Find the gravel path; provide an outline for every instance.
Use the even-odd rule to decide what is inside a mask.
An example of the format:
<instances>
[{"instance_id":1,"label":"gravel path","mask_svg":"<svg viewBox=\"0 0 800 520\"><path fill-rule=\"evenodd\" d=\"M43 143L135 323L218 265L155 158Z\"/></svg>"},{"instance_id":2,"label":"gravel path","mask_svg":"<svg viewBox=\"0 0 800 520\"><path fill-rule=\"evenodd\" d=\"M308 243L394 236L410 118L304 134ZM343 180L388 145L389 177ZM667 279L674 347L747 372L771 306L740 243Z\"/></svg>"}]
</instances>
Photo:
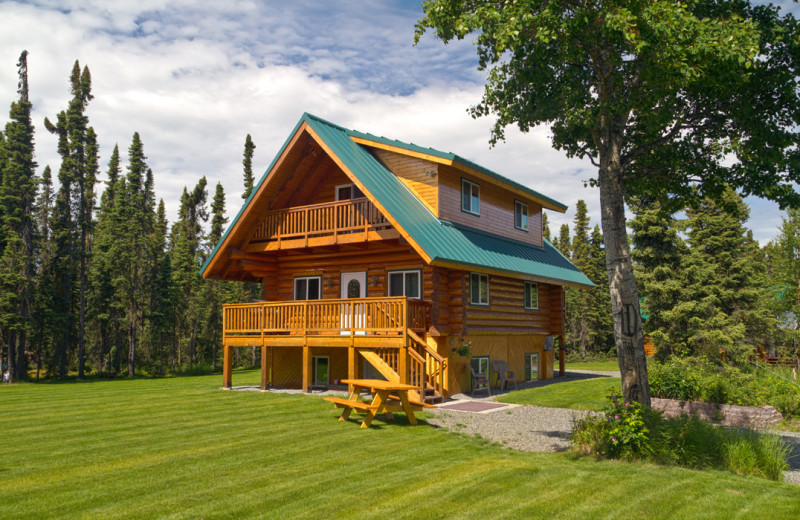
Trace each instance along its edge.
<instances>
[{"instance_id":1,"label":"gravel path","mask_svg":"<svg viewBox=\"0 0 800 520\"><path fill-rule=\"evenodd\" d=\"M513 449L540 452L554 452L566 450L569 446L569 435L575 420L587 413L573 410L530 406L509 405L498 409L480 413L458 411L441 408L428 410L429 415L427 422L437 427L442 427L454 432L480 436Z\"/></svg>"}]
</instances>

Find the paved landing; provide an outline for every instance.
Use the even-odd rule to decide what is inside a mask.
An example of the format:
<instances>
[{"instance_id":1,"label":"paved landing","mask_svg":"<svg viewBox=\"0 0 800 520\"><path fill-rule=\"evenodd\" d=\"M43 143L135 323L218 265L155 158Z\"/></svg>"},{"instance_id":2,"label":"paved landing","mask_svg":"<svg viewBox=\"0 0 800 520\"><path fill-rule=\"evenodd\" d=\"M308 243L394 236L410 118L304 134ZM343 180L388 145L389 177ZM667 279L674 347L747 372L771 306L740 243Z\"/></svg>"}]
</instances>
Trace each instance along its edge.
<instances>
[{"instance_id":1,"label":"paved landing","mask_svg":"<svg viewBox=\"0 0 800 520\"><path fill-rule=\"evenodd\" d=\"M511 405L506 404L489 402L475 401L457 401L438 405L439 409L453 410L478 413L493 411L503 408L507 408Z\"/></svg>"}]
</instances>

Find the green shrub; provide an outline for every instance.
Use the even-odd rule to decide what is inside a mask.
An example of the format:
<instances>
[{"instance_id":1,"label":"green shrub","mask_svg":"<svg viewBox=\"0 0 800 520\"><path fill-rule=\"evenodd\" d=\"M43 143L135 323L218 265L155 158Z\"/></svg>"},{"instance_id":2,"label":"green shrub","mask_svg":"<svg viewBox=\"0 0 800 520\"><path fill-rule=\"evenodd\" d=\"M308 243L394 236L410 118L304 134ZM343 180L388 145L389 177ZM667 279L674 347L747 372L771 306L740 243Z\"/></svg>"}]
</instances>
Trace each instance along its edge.
<instances>
[{"instance_id":1,"label":"green shrub","mask_svg":"<svg viewBox=\"0 0 800 520\"><path fill-rule=\"evenodd\" d=\"M782 474L788 467L789 448L778 436L771 434L762 434L750 430L720 427L686 416L666 420L658 412L642 410L638 405L622 403L612 395L607 412L601 416L591 416L577 421L573 429L572 442L575 450L584 454L614 459L645 460L657 463L700 469L723 469L740 474L757 476L774 480L782 480Z\"/></svg>"},{"instance_id":2,"label":"green shrub","mask_svg":"<svg viewBox=\"0 0 800 520\"><path fill-rule=\"evenodd\" d=\"M684 400L695 400L701 395L701 377L699 371L692 367L686 361L671 360L666 363L653 363L648 370L651 391L652 395L664 398Z\"/></svg>"}]
</instances>

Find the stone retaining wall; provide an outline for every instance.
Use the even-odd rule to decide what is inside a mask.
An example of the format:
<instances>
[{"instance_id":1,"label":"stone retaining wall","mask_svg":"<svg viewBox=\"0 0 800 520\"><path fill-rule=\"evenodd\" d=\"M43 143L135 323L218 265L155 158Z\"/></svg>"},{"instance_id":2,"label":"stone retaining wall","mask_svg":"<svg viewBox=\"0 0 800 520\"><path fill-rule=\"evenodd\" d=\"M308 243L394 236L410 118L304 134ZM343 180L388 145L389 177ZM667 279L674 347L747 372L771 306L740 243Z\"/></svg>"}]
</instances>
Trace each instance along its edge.
<instances>
[{"instance_id":1,"label":"stone retaining wall","mask_svg":"<svg viewBox=\"0 0 800 520\"><path fill-rule=\"evenodd\" d=\"M728 426L732 426L762 429L774 427L783 420L783 416L772 406L765 406L760 408L689 401L682 401L669 399L651 398L651 405L653 409L661 411L665 417L671 418L683 415L691 415L707 421Z\"/></svg>"}]
</instances>

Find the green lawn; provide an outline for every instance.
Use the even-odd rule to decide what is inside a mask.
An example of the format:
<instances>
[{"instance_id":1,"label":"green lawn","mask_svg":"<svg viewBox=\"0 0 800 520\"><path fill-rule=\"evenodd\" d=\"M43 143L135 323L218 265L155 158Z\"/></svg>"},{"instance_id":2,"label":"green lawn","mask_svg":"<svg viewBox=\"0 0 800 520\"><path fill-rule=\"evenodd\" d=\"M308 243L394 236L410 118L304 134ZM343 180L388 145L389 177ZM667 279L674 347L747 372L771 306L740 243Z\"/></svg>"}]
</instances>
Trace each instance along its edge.
<instances>
[{"instance_id":1,"label":"green lawn","mask_svg":"<svg viewBox=\"0 0 800 520\"><path fill-rule=\"evenodd\" d=\"M362 431L356 422L340 423L333 406L315 396L219 391L220 375L171 379L0 386L0 518L373 518L720 518L795 518L800 506L800 491L794 486L719 472L706 472L578 458L568 454L535 454L510 451L481 440L440 431L422 422L419 427L376 421L377 427ZM258 372L235 372L234 384L256 383Z\"/></svg>"},{"instance_id":2,"label":"green lawn","mask_svg":"<svg viewBox=\"0 0 800 520\"><path fill-rule=\"evenodd\" d=\"M566 370L586 370L609 371L619 371L619 366L617 360L612 360L608 361L602 361L570 362L566 362Z\"/></svg>"},{"instance_id":3,"label":"green lawn","mask_svg":"<svg viewBox=\"0 0 800 520\"><path fill-rule=\"evenodd\" d=\"M556 382L546 386L511 392L495 399L502 402L549 407L567 408L579 410L602 410L607 402L606 396L621 393L621 378L597 377L589 379L563 382Z\"/></svg>"}]
</instances>

